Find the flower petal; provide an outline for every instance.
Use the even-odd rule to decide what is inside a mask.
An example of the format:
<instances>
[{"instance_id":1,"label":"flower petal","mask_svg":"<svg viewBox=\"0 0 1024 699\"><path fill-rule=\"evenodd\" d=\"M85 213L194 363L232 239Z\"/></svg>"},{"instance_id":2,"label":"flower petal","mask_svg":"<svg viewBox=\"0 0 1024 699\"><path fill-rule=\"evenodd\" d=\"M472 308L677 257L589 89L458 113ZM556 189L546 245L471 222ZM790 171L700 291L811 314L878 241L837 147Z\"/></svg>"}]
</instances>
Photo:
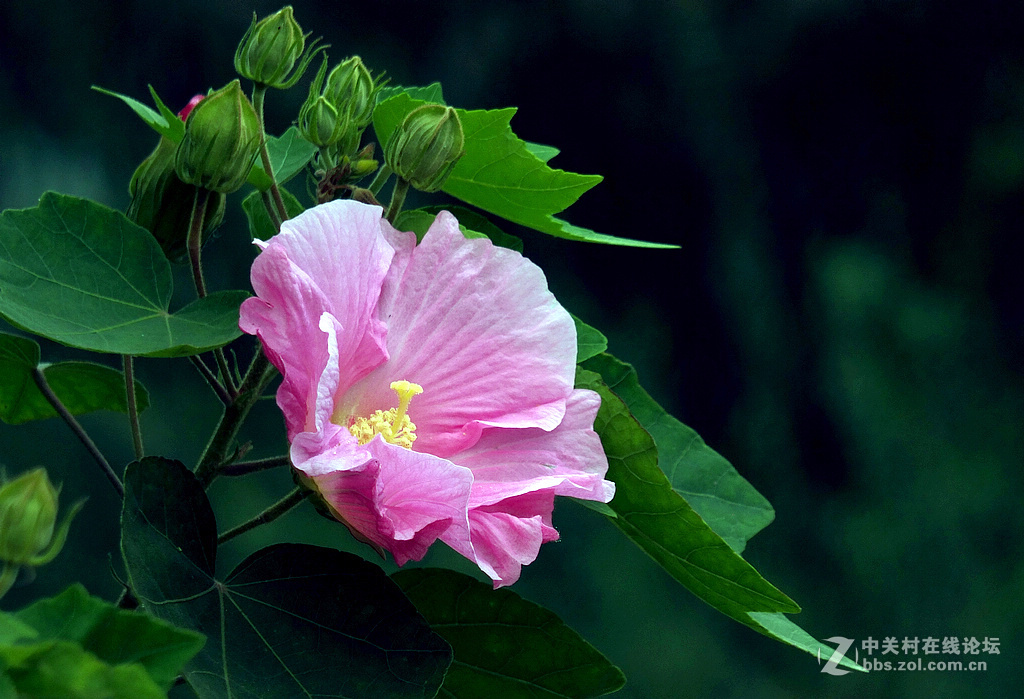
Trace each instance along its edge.
<instances>
[{"instance_id":1,"label":"flower petal","mask_svg":"<svg viewBox=\"0 0 1024 699\"><path fill-rule=\"evenodd\" d=\"M484 430L480 440L470 448L453 456L452 460L473 470L474 484L470 507L496 503L505 498L531 490L550 489L557 495L608 502L614 497L614 483L604 479L609 465L599 437L593 429L594 419L600 406L600 396L593 391L578 389L569 394L564 420L554 430L547 432L537 428L519 429L488 428Z\"/></svg>"},{"instance_id":2,"label":"flower petal","mask_svg":"<svg viewBox=\"0 0 1024 699\"><path fill-rule=\"evenodd\" d=\"M422 558L431 544L441 535L450 530L453 538L460 540L468 539L469 528L467 511L472 475L469 470L428 454L417 453L386 442L379 435L364 446L373 457L362 468L346 471L335 471L312 477L319 491L343 521L368 540L392 553L398 565Z\"/></svg>"},{"instance_id":3,"label":"flower petal","mask_svg":"<svg viewBox=\"0 0 1024 699\"><path fill-rule=\"evenodd\" d=\"M412 401L408 414L417 427L417 450L448 457L476 442L485 426L555 428L563 418L566 398L572 389L576 348L575 325L548 289L542 270L516 252L494 246L488 239L465 239L452 215L441 211L410 258L393 297L383 299L378 313L388 326L387 341L389 360L353 387L343 400L347 412L362 415L395 406L389 382L402 379L420 384L425 390Z\"/></svg>"},{"instance_id":4,"label":"flower petal","mask_svg":"<svg viewBox=\"0 0 1024 699\"><path fill-rule=\"evenodd\" d=\"M557 539L559 535L551 523L554 494L549 490L528 493L508 499L494 505L470 509L469 516L472 547L466 547L463 542L446 533L440 537L459 553L476 562L483 572L493 579L495 588L510 585L519 579L522 566L534 562L542 544Z\"/></svg>"},{"instance_id":5,"label":"flower petal","mask_svg":"<svg viewBox=\"0 0 1024 699\"><path fill-rule=\"evenodd\" d=\"M313 429L313 410L327 355L320 321L324 313L330 313L337 329L338 357L333 396L345 391L350 385L387 359L385 344L386 326L378 319L375 312L394 252L382 233L381 209L349 201L338 201L313 208L282 224L281 232L264 245L252 268L251 278L257 297L243 302L239 327L260 337L272 362L286 375L279 404L285 412L291 437L298 431Z\"/></svg>"}]
</instances>

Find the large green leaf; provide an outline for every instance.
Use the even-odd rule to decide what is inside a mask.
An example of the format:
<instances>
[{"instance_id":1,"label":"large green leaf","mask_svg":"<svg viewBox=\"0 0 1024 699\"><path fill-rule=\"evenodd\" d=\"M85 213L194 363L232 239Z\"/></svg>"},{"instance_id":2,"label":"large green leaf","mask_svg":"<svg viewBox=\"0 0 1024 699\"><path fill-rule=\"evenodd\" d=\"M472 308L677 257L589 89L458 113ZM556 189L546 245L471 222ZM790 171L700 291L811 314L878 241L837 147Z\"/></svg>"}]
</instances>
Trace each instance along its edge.
<instances>
[{"instance_id":1,"label":"large green leaf","mask_svg":"<svg viewBox=\"0 0 1024 699\"><path fill-rule=\"evenodd\" d=\"M33 371L39 364L40 352L39 345L32 340L0 332L0 420L8 424L18 424L57 416L56 412L40 391L32 376ZM71 414L78 415L98 410L111 410L128 413L123 374L109 367L85 362L63 362L44 366L42 372L48 384ZM137 380L135 386L137 406L140 412L148 407L148 393Z\"/></svg>"},{"instance_id":2,"label":"large green leaf","mask_svg":"<svg viewBox=\"0 0 1024 699\"><path fill-rule=\"evenodd\" d=\"M500 697L504 699L576 698L600 696L620 689L626 682L622 672L552 612L522 598L508 589L494 590L488 585L458 572L436 569L413 569L397 572L392 576L436 631L451 644L455 656L438 696L466 699L481 697Z\"/></svg>"},{"instance_id":3,"label":"large green leaf","mask_svg":"<svg viewBox=\"0 0 1024 699\"><path fill-rule=\"evenodd\" d=\"M701 599L728 616L770 637L814 654L821 652L831 655L833 649L815 642L807 643L808 634L799 635L792 631L799 628L787 620L785 625L779 623L783 613L799 613L799 606L767 581L719 536L708 525L673 488L668 478L658 467L658 450L652 437L631 414L625 403L606 385L599 374L580 368L577 373L577 386L599 392L602 402L595 423L609 462L608 478L616 483L616 493L610 505L618 516L610 520L676 579ZM851 661L843 661L849 668L861 669Z\"/></svg>"},{"instance_id":4,"label":"large green leaf","mask_svg":"<svg viewBox=\"0 0 1024 699\"><path fill-rule=\"evenodd\" d=\"M126 494L122 516L122 551L133 589L147 611L174 624L202 631L210 641L185 670L186 678L201 697L429 697L434 696L451 661L451 651L380 568L350 554L310 545L280 544L255 552L222 579L215 573L217 528L212 510L199 481L179 462L152 457L130 464L125 475Z\"/></svg>"},{"instance_id":5,"label":"large green leaf","mask_svg":"<svg viewBox=\"0 0 1024 699\"><path fill-rule=\"evenodd\" d=\"M584 368L598 372L608 386L625 404L633 416L653 438L658 450L658 466L668 477L674 490L681 495L711 528L737 552L742 552L748 540L774 519L774 511L769 502L723 457L707 445L697 433L666 412L639 384L636 372L631 366L607 354L598 354L585 363Z\"/></svg>"},{"instance_id":6,"label":"large green leaf","mask_svg":"<svg viewBox=\"0 0 1024 699\"><path fill-rule=\"evenodd\" d=\"M267 241L277 233L264 205L261 192L251 192L242 202L242 207L246 214L249 226L250 236L254 239ZM304 209L299 200L286 189L282 188L280 190L289 218L293 218L301 213Z\"/></svg>"},{"instance_id":7,"label":"large green leaf","mask_svg":"<svg viewBox=\"0 0 1024 699\"><path fill-rule=\"evenodd\" d=\"M23 696L91 697L108 696L130 699L137 697L163 697L184 664L203 647L204 639L200 634L172 626L149 615L127 611L89 595L81 585L73 585L56 597L39 601L11 615L0 614L0 657L7 677Z\"/></svg>"},{"instance_id":8,"label":"large green leaf","mask_svg":"<svg viewBox=\"0 0 1024 699\"><path fill-rule=\"evenodd\" d=\"M671 248L676 246L635 240L602 234L570 224L554 217L574 202L585 192L603 179L597 175L582 175L548 167L545 159L553 156L553 149L524 142L513 133L510 124L515 108L495 110L457 110L465 133L465 153L445 183L443 191L479 208L517 223L555 236L574 240L650 248ZM379 103L374 111L373 122L378 139L383 146L409 112L427 102L412 98L408 93L400 93Z\"/></svg>"},{"instance_id":9,"label":"large green leaf","mask_svg":"<svg viewBox=\"0 0 1024 699\"><path fill-rule=\"evenodd\" d=\"M169 311L172 289L171 267L153 236L118 212L88 200L47 192L36 207L0 213L0 313L19 327L67 345L100 352L153 356L186 356L222 346L238 337L238 307L248 294L240 291L219 292L194 302L173 313Z\"/></svg>"},{"instance_id":10,"label":"large green leaf","mask_svg":"<svg viewBox=\"0 0 1024 699\"><path fill-rule=\"evenodd\" d=\"M317 147L303 138L296 126L291 126L279 137L267 136L267 143L268 154L278 185L283 185L302 170L317 151ZM261 159L257 158L247 180L259 190L264 191L270 188L271 182L262 165Z\"/></svg>"},{"instance_id":11,"label":"large green leaf","mask_svg":"<svg viewBox=\"0 0 1024 699\"><path fill-rule=\"evenodd\" d=\"M386 86L377 93L376 99L378 103L385 101L393 97L404 93L413 99L431 103L444 104L442 85L438 81L426 86L418 87Z\"/></svg>"}]
</instances>

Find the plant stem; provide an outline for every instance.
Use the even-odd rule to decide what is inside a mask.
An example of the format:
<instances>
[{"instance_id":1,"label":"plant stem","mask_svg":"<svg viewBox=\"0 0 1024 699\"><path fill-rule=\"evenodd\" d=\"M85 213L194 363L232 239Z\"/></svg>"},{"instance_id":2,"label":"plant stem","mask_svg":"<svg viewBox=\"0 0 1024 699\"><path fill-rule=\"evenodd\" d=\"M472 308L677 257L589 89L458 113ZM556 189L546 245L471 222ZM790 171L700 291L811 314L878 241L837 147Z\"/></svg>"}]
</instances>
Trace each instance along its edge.
<instances>
[{"instance_id":1,"label":"plant stem","mask_svg":"<svg viewBox=\"0 0 1024 699\"><path fill-rule=\"evenodd\" d=\"M233 538L257 527L271 522L302 502L312 492L297 486L290 493L255 517L229 530L218 536L217 544L220 545Z\"/></svg>"},{"instance_id":2,"label":"plant stem","mask_svg":"<svg viewBox=\"0 0 1024 699\"><path fill-rule=\"evenodd\" d=\"M41 369L37 367L33 369L33 379L49 403L79 439L93 458L97 462L121 499L124 497L124 486L106 459L92 440L51 389Z\"/></svg>"},{"instance_id":3,"label":"plant stem","mask_svg":"<svg viewBox=\"0 0 1024 699\"><path fill-rule=\"evenodd\" d=\"M392 173L391 169L386 163L381 166L370 185L368 189L373 193L375 197L377 196Z\"/></svg>"},{"instance_id":4,"label":"plant stem","mask_svg":"<svg viewBox=\"0 0 1024 699\"><path fill-rule=\"evenodd\" d=\"M257 472L290 464L290 457L286 455L257 460L241 462L236 462L225 466L219 470L220 475L229 476L239 476L246 475Z\"/></svg>"},{"instance_id":5,"label":"plant stem","mask_svg":"<svg viewBox=\"0 0 1024 699\"><path fill-rule=\"evenodd\" d=\"M389 222L394 224L396 217L400 213L410 185L408 181L400 177L396 181L392 195L392 198L387 211L386 217Z\"/></svg>"},{"instance_id":6,"label":"plant stem","mask_svg":"<svg viewBox=\"0 0 1024 699\"><path fill-rule=\"evenodd\" d=\"M144 448L139 420L134 376L133 359L132 355L122 355L126 390L126 401L131 429L135 456L136 460L144 458Z\"/></svg>"},{"instance_id":7,"label":"plant stem","mask_svg":"<svg viewBox=\"0 0 1024 699\"><path fill-rule=\"evenodd\" d=\"M242 424L252 407L256 403L275 373L275 369L260 349L254 357L249 367L236 395L225 406L223 415L203 454L195 471L196 476L204 487L208 486L216 477L225 460Z\"/></svg>"},{"instance_id":8,"label":"plant stem","mask_svg":"<svg viewBox=\"0 0 1024 699\"><path fill-rule=\"evenodd\" d=\"M226 405L232 402L232 398L224 387L217 379L215 374L209 368L198 356L192 355L187 358L190 360L217 395L221 402Z\"/></svg>"},{"instance_id":9,"label":"plant stem","mask_svg":"<svg viewBox=\"0 0 1024 699\"><path fill-rule=\"evenodd\" d=\"M282 222L273 203L269 192L265 191L260 191L261 198L273 226L276 232L280 232L281 224Z\"/></svg>"},{"instance_id":10,"label":"plant stem","mask_svg":"<svg viewBox=\"0 0 1024 699\"><path fill-rule=\"evenodd\" d=\"M202 233L206 207L210 192L204 188L196 187L187 241L194 282L196 287L198 298L204 298L207 294L202 268L201 259Z\"/></svg>"},{"instance_id":11,"label":"plant stem","mask_svg":"<svg viewBox=\"0 0 1024 699\"><path fill-rule=\"evenodd\" d=\"M264 123L264 99L267 88L266 86L256 84L253 89L253 105L257 113L260 127L260 156L263 167L271 182L270 191L281 221L287 220L288 216L276 179L269 157L269 153L266 144L266 132Z\"/></svg>"}]
</instances>

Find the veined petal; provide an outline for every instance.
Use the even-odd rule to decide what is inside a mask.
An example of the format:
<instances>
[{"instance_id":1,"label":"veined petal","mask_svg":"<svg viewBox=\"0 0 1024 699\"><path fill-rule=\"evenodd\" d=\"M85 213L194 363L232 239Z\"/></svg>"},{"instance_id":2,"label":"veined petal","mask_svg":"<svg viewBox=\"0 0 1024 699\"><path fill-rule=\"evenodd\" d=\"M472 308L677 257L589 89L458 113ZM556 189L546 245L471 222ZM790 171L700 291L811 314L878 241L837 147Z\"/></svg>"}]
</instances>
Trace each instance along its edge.
<instances>
[{"instance_id":1,"label":"veined petal","mask_svg":"<svg viewBox=\"0 0 1024 699\"><path fill-rule=\"evenodd\" d=\"M299 431L314 429L315 400L328 357L321 317L327 313L334 319L330 325L336 329L337 358L331 399L388 358L384 347L386 327L375 312L394 252L382 233L381 209L346 200L315 207L282 224L282 232L260 246L263 250L253 264L251 278L257 297L244 301L239 319L242 330L260 337L271 360L285 375L278 401L287 418L290 437Z\"/></svg>"},{"instance_id":2,"label":"veined petal","mask_svg":"<svg viewBox=\"0 0 1024 699\"><path fill-rule=\"evenodd\" d=\"M448 457L475 443L484 427L534 427L551 431L561 422L573 383L576 346L575 325L549 291L542 270L516 252L495 246L486 239L465 239L452 215L442 211L411 255L393 296L383 299L378 314L388 324L387 345L389 360L356 384L342 400L345 411L362 415L394 405L390 382L401 378L421 385L424 390L411 405L408 414L417 427L417 450Z\"/></svg>"},{"instance_id":3,"label":"veined petal","mask_svg":"<svg viewBox=\"0 0 1024 699\"><path fill-rule=\"evenodd\" d=\"M440 537L459 553L474 561L494 582L495 588L512 584L519 578L522 566L535 561L541 544L558 539L558 533L552 526L551 517L554 495L551 490L528 493L508 499L494 505L474 508L469 511L471 546L467 547L464 542L446 534Z\"/></svg>"},{"instance_id":4,"label":"veined petal","mask_svg":"<svg viewBox=\"0 0 1024 699\"><path fill-rule=\"evenodd\" d=\"M469 470L428 454L418 453L387 443L379 436L364 446L373 458L361 468L350 471L335 471L312 477L319 492L343 521L372 543L390 551L399 565L422 558L431 544L442 534L451 530L451 537L460 540L468 539L469 528L467 511L472 475Z\"/></svg>"},{"instance_id":5,"label":"veined petal","mask_svg":"<svg viewBox=\"0 0 1024 699\"><path fill-rule=\"evenodd\" d=\"M604 479L609 465L600 440L593 428L594 419L600 406L600 397L594 391L575 389L569 396L563 421L551 432L537 428L517 429L486 428L477 444L451 457L455 462L473 470L474 485L470 506L491 505L503 499L533 490L550 489L557 495L608 502L614 497L614 483Z\"/></svg>"}]
</instances>

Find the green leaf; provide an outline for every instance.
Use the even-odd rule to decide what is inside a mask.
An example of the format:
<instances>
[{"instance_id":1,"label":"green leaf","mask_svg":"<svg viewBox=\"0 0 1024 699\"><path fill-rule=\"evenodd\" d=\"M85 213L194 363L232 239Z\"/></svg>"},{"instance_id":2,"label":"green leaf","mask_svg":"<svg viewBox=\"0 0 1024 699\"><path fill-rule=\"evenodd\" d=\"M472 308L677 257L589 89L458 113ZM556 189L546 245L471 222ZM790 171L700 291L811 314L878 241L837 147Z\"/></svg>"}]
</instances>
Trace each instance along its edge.
<instances>
[{"instance_id":1,"label":"green leaf","mask_svg":"<svg viewBox=\"0 0 1024 699\"><path fill-rule=\"evenodd\" d=\"M139 664L110 665L100 660L77 644L66 641L49 641L28 646L0 647L0 662L5 668L0 678L0 691L13 686L16 697L51 697L65 699L166 699L166 694Z\"/></svg>"},{"instance_id":2,"label":"green leaf","mask_svg":"<svg viewBox=\"0 0 1024 699\"><path fill-rule=\"evenodd\" d=\"M199 480L179 462L150 457L129 465L125 477L126 492L122 517L122 551L132 587L147 611L174 624L198 630L209 636L205 649L186 667L185 676L201 697L306 697L434 697L451 659L451 651L380 568L354 555L311 545L278 544L252 554L223 579L215 573L217 523Z\"/></svg>"},{"instance_id":3,"label":"green leaf","mask_svg":"<svg viewBox=\"0 0 1024 699\"><path fill-rule=\"evenodd\" d=\"M279 186L284 184L301 171L317 151L317 147L303 138L296 127L292 126L280 137L267 136L268 155ZM271 185L270 179L262 166L261 159L257 158L248 178L248 182L261 191L267 191Z\"/></svg>"},{"instance_id":4,"label":"green leaf","mask_svg":"<svg viewBox=\"0 0 1024 699\"><path fill-rule=\"evenodd\" d=\"M445 104L444 102L441 83L435 82L427 86L419 87L388 86L381 89L377 95L377 103L379 103L401 94L405 94L414 99L429 103Z\"/></svg>"},{"instance_id":5,"label":"green leaf","mask_svg":"<svg viewBox=\"0 0 1024 699\"><path fill-rule=\"evenodd\" d=\"M781 613L751 612L749 616L751 620L750 626L768 637L776 639L800 649L818 657L827 659L831 657L834 649L819 642ZM865 671L865 669L845 656L839 664L852 670Z\"/></svg>"},{"instance_id":6,"label":"green leaf","mask_svg":"<svg viewBox=\"0 0 1024 699\"><path fill-rule=\"evenodd\" d=\"M550 168L542 157L553 157L552 149L535 144L529 145L513 133L510 123L515 107L496 110L457 110L465 135L465 153L443 186L444 191L479 208L525 226L565 239L650 248L673 248L677 246L628 239L602 234L569 224L552 216L566 208L604 178L597 175L583 175ZM408 113L425 102L401 93L380 102L374 110L373 122L378 139L383 146Z\"/></svg>"},{"instance_id":7,"label":"green leaf","mask_svg":"<svg viewBox=\"0 0 1024 699\"><path fill-rule=\"evenodd\" d=\"M128 96L97 86L93 85L92 89L103 94L117 98L127 105L148 125L155 131L176 143L180 143L184 134L184 122L160 100L154 88L150 85L149 90L158 108L159 112Z\"/></svg>"},{"instance_id":8,"label":"green leaf","mask_svg":"<svg viewBox=\"0 0 1024 699\"><path fill-rule=\"evenodd\" d=\"M467 238L480 237L489 238L496 245L523 253L522 239L504 232L485 217L469 209L459 206L433 205L419 209L406 210L399 214L396 224L396 228L416 233L419 242L440 211L445 210L453 214L459 222L460 228Z\"/></svg>"},{"instance_id":9,"label":"green leaf","mask_svg":"<svg viewBox=\"0 0 1024 699\"><path fill-rule=\"evenodd\" d=\"M607 354L599 354L585 363L584 368L598 372L606 384L623 402L642 427L651 434L657 447L659 467L668 477L674 490L683 497L710 527L738 553L744 549L746 542L774 519L774 511L769 502L723 457L705 443L697 433L666 412L639 384L636 372L631 366Z\"/></svg>"},{"instance_id":10,"label":"green leaf","mask_svg":"<svg viewBox=\"0 0 1024 699\"><path fill-rule=\"evenodd\" d=\"M577 363L581 363L603 352L608 348L607 339L601 332L585 323L574 315L572 317L576 327L578 352L577 353Z\"/></svg>"},{"instance_id":11,"label":"green leaf","mask_svg":"<svg viewBox=\"0 0 1024 699\"><path fill-rule=\"evenodd\" d=\"M152 234L128 220L123 214L88 200L47 192L36 207L2 212L0 222L0 313L19 327L58 342L88 350L140 356L187 356L225 345L242 334L238 327L238 306L249 294L241 291L217 292L173 312L168 311L173 287L170 265Z\"/></svg>"},{"instance_id":12,"label":"green leaf","mask_svg":"<svg viewBox=\"0 0 1024 699\"><path fill-rule=\"evenodd\" d=\"M39 345L30 339L0 333L0 420L8 424L18 424L57 416L56 412L43 395L33 379L32 372L39 363ZM79 415L98 410L111 410L127 413L124 374L109 367L86 362L64 362L45 366L42 371L50 387L72 415ZM135 381L136 396L139 412L148 407L148 393L140 383Z\"/></svg>"},{"instance_id":13,"label":"green leaf","mask_svg":"<svg viewBox=\"0 0 1024 699\"><path fill-rule=\"evenodd\" d=\"M577 373L577 386L597 391L603 400L594 424L610 463L607 478L616 483L616 495L609 505L619 515L613 521L625 534L694 594L723 613L765 635L813 654L821 647L831 655L832 649L821 645L783 615L801 611L795 603L769 583L700 518L681 495L673 489L668 477L658 468L658 450L652 437L631 414L625 403L603 381L600 374L580 368ZM859 669L853 662L843 662L847 667Z\"/></svg>"},{"instance_id":14,"label":"green leaf","mask_svg":"<svg viewBox=\"0 0 1024 699\"><path fill-rule=\"evenodd\" d=\"M76 583L54 598L40 600L14 614L17 620L35 629L38 634L35 640L62 640L74 642L109 665L140 664L159 686L168 690L185 663L203 648L205 640L201 634L175 627L147 614L123 610L98 598L89 596L84 587Z\"/></svg>"},{"instance_id":15,"label":"green leaf","mask_svg":"<svg viewBox=\"0 0 1024 699\"><path fill-rule=\"evenodd\" d=\"M14 687L18 696L40 696L93 698L144 699L165 697L181 668L203 646L204 640L200 634L177 628L146 614L119 609L114 605L90 596L81 585L73 585L58 596L39 601L13 614L0 614L0 666L8 684Z\"/></svg>"},{"instance_id":16,"label":"green leaf","mask_svg":"<svg viewBox=\"0 0 1024 699\"><path fill-rule=\"evenodd\" d=\"M560 150L552 146L528 142L524 142L526 149L540 160L546 163L552 159L560 153Z\"/></svg>"},{"instance_id":17,"label":"green leaf","mask_svg":"<svg viewBox=\"0 0 1024 699\"><path fill-rule=\"evenodd\" d=\"M553 613L520 597L509 589L493 590L490 586L463 574L442 569L410 569L393 574L393 578L440 635L451 644L455 656L438 696L468 699L472 697L531 698L571 698L600 696L620 689L626 683L622 672Z\"/></svg>"},{"instance_id":18,"label":"green leaf","mask_svg":"<svg viewBox=\"0 0 1024 699\"><path fill-rule=\"evenodd\" d=\"M242 206L247 216L251 238L266 241L277 233L264 205L261 192L251 192L242 202ZM282 188L280 190L289 218L293 218L301 213L304 209L299 200L286 189Z\"/></svg>"}]
</instances>

